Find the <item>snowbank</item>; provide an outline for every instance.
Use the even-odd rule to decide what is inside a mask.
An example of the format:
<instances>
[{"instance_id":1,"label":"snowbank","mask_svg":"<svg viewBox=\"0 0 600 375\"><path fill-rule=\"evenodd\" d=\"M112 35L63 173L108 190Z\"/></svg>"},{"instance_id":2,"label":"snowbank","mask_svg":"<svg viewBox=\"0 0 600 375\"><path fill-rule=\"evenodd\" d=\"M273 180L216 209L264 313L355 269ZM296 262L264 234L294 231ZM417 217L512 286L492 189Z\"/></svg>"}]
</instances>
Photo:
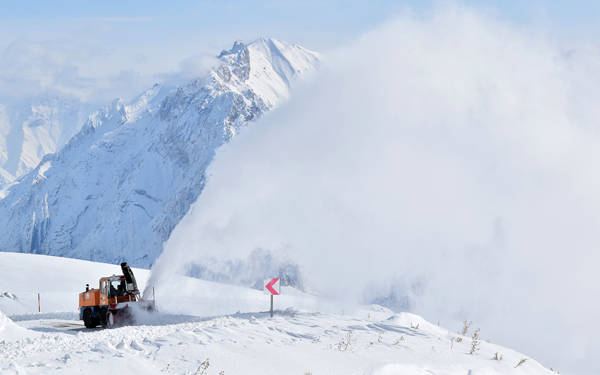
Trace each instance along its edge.
<instances>
[{"instance_id":1,"label":"snowbank","mask_svg":"<svg viewBox=\"0 0 600 375\"><path fill-rule=\"evenodd\" d=\"M439 333L436 325L420 324L418 329L398 323L404 319L413 320L418 317L390 316L389 310L369 306L357 315L348 315L313 313L279 313L270 319L268 313L244 313L207 319L159 314L143 325L126 326L108 330L87 330L82 326L65 328L61 320L29 322L30 326L45 330L37 340L24 340L14 343L0 343L0 373L70 374L75 373L98 374L107 372L99 363L110 363L112 373L193 374L205 369L207 374L238 374L251 375L312 374L427 375L554 375L534 360L508 349L483 341L477 354L470 354L470 340L455 341L456 334ZM503 360L492 360L496 352L502 355ZM523 358L528 359L516 368Z\"/></svg>"},{"instance_id":2,"label":"snowbank","mask_svg":"<svg viewBox=\"0 0 600 375\"><path fill-rule=\"evenodd\" d=\"M35 336L35 333L20 326L15 323L9 318L0 310L0 341L16 341L25 338Z\"/></svg>"},{"instance_id":3,"label":"snowbank","mask_svg":"<svg viewBox=\"0 0 600 375\"><path fill-rule=\"evenodd\" d=\"M373 372L373 375L398 375L402 374L423 375L429 375L432 373L425 368L419 367L419 366L399 364L390 364L382 367Z\"/></svg>"}]
</instances>

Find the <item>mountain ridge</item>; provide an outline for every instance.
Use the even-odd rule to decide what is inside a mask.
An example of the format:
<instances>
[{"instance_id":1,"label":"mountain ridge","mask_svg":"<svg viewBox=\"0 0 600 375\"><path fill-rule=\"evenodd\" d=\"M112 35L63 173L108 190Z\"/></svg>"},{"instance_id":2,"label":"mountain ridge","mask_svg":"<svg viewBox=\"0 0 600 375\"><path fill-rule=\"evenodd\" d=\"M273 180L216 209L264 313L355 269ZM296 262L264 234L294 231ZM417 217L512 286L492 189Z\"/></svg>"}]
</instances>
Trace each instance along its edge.
<instances>
[{"instance_id":1,"label":"mountain ridge","mask_svg":"<svg viewBox=\"0 0 600 375\"><path fill-rule=\"evenodd\" d=\"M174 88L157 84L127 103L117 99L99 111L89 116L88 120L59 152L45 156L36 168L2 190L0 198L0 223L6 230L0 241L0 250L55 255L115 263L126 259L135 266L150 266L161 251L163 242L201 192L205 182L205 171L217 148L226 143L243 127L280 103L288 97L291 83L299 76L315 68L319 60L319 55L294 44L263 38L248 44L237 41L232 48L219 53L219 63L207 75Z\"/></svg>"},{"instance_id":2,"label":"mountain ridge","mask_svg":"<svg viewBox=\"0 0 600 375\"><path fill-rule=\"evenodd\" d=\"M4 101L0 106L0 187L10 183L37 166L44 155L56 152L62 148L75 133L79 130L87 115L92 112L93 105L82 101L74 97L63 96L53 93L41 93L33 97Z\"/></svg>"}]
</instances>

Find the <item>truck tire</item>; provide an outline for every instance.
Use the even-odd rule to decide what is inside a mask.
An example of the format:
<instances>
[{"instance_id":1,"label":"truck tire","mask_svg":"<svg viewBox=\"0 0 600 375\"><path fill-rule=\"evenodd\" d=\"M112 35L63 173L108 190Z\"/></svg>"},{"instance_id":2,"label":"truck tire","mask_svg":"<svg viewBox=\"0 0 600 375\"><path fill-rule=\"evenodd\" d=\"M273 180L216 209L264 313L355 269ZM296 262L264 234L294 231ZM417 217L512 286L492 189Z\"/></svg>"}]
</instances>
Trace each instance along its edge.
<instances>
[{"instance_id":1,"label":"truck tire","mask_svg":"<svg viewBox=\"0 0 600 375\"><path fill-rule=\"evenodd\" d=\"M92 312L91 309L86 309L83 314L83 318L84 324L86 328L94 328L96 325L92 316Z\"/></svg>"},{"instance_id":2,"label":"truck tire","mask_svg":"<svg viewBox=\"0 0 600 375\"><path fill-rule=\"evenodd\" d=\"M102 326L104 328L106 328L106 319L107 309L105 308L101 308L99 313L98 316L99 320L98 324Z\"/></svg>"}]
</instances>

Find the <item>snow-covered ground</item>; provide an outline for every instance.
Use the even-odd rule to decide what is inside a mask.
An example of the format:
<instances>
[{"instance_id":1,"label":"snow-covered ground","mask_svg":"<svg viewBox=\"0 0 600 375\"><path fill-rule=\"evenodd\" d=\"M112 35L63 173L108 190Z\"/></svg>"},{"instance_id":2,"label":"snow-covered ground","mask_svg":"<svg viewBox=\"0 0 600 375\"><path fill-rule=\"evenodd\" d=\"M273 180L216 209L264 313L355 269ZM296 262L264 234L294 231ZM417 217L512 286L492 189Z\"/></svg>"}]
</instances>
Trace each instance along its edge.
<instances>
[{"instance_id":1,"label":"snow-covered ground","mask_svg":"<svg viewBox=\"0 0 600 375\"><path fill-rule=\"evenodd\" d=\"M546 374L553 373L523 354L483 341L475 354L470 354L472 339L427 322L418 316L407 313L396 313L377 305L338 309L316 296L311 296L286 287L275 300L277 311L272 319L266 311L269 298L258 290L182 277L173 277L169 284L156 288L157 302L160 312L148 315L139 315L139 324L109 330L84 328L77 316L77 294L88 281L93 286L99 277L119 272L119 266L71 259L28 254L0 253L0 324L0 374L97 373L134 371L138 373L195 374L422 374ZM148 270L133 269L142 288L149 274ZM36 313L38 290L42 297L42 313ZM497 352L503 360L493 360Z\"/></svg>"},{"instance_id":2,"label":"snow-covered ground","mask_svg":"<svg viewBox=\"0 0 600 375\"><path fill-rule=\"evenodd\" d=\"M84 290L86 283L97 289L99 277L121 274L121 266L67 258L30 254L0 252L0 310L11 316L27 316L38 311L37 297L40 292L41 306L41 313L53 316L63 316L65 312L74 317L78 311L78 294ZM269 302L268 297L261 291L253 289L201 280L193 278L176 276L169 279L166 283L156 287L155 291L157 307L162 311L180 314L189 314L203 317L230 314L240 311L258 311L266 308ZM323 305L316 297L307 295L290 288L285 289L285 295L278 297L277 304L279 308L297 307L311 310L317 308L317 304ZM150 271L143 269L133 268L140 289L144 290ZM325 308L330 312L331 308L324 304Z\"/></svg>"}]
</instances>

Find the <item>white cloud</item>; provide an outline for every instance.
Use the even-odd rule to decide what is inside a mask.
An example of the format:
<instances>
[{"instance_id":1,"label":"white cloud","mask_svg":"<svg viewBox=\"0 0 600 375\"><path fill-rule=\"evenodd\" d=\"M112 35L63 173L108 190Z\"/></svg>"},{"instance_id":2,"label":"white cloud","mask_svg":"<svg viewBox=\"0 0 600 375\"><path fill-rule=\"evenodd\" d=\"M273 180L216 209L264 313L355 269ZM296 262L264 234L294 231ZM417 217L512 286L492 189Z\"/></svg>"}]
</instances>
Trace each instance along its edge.
<instances>
[{"instance_id":1,"label":"white cloud","mask_svg":"<svg viewBox=\"0 0 600 375\"><path fill-rule=\"evenodd\" d=\"M155 63L155 57L146 55L142 49L133 50L126 53L111 46L104 46L75 39L57 39L43 41L15 40L0 52L0 103L9 104L20 99L27 101L32 97L48 94L75 98L101 106L118 97L128 100L137 95L157 82L172 84L202 76L215 64L216 57L197 53L182 54L178 57L169 56L173 61L165 65Z\"/></svg>"},{"instance_id":2,"label":"white cloud","mask_svg":"<svg viewBox=\"0 0 600 375\"><path fill-rule=\"evenodd\" d=\"M101 72L90 75L82 74L81 68L93 61L103 60L106 51L81 48L77 45L55 41L38 42L21 40L17 40L8 45L0 54L0 98L6 101L40 95L46 93L79 98L84 101L93 101L102 102L110 100L119 95L133 95L135 90L140 91L149 85L138 76L130 71L122 70L118 74Z\"/></svg>"},{"instance_id":3,"label":"white cloud","mask_svg":"<svg viewBox=\"0 0 600 375\"><path fill-rule=\"evenodd\" d=\"M562 47L534 32L490 19L464 9L448 8L424 19L405 16L365 35L357 42L331 53L316 80L297 90L292 101L248 129L217 154L205 191L173 234L155 268L155 277L179 270L207 256L244 257L257 248L284 251L303 266L306 282L324 293L346 300L361 300L367 287L399 281L420 286L410 293L413 311L451 326L464 318L473 319L486 337L521 350L561 370L597 372L600 301L599 252L600 200L597 195L600 177L595 161L600 159L600 139L598 133L600 86L599 56L594 49L576 46L566 55Z\"/></svg>"}]
</instances>

